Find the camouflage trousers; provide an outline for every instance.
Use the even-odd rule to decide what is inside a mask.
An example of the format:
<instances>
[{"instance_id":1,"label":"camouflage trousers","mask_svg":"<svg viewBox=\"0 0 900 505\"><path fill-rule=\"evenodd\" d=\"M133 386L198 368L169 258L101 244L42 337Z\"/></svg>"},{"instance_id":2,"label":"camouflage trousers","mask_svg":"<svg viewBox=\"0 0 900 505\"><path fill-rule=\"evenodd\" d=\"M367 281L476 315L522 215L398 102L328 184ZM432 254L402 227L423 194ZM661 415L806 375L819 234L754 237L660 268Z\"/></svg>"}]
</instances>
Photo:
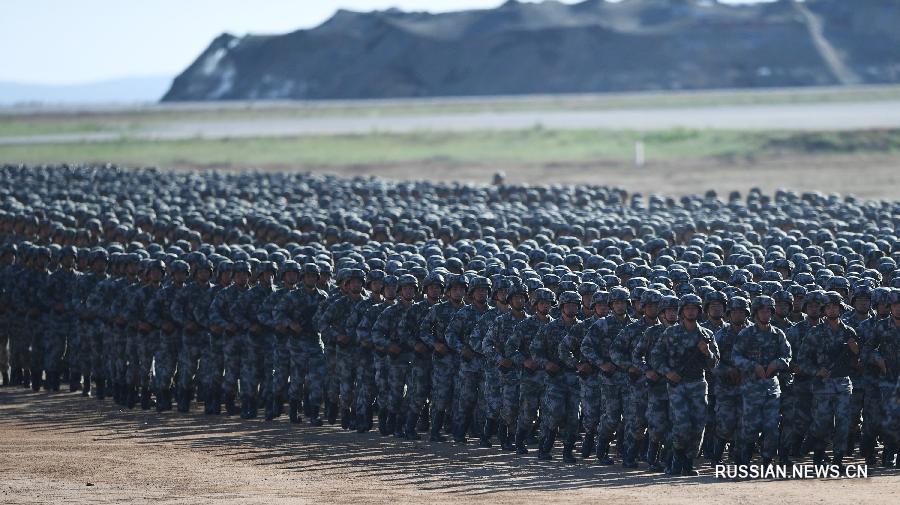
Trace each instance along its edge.
<instances>
[{"instance_id":1,"label":"camouflage trousers","mask_svg":"<svg viewBox=\"0 0 900 505\"><path fill-rule=\"evenodd\" d=\"M431 387L431 396L432 416L437 412L447 412L452 404L452 400L454 392L454 379L457 368L457 361L454 356L450 355L441 356L434 354L432 364Z\"/></svg>"},{"instance_id":2,"label":"camouflage trousers","mask_svg":"<svg viewBox=\"0 0 900 505\"><path fill-rule=\"evenodd\" d=\"M0 371L5 372L9 369L9 349L8 351L9 338L7 328L5 325L0 330Z\"/></svg>"},{"instance_id":3,"label":"camouflage trousers","mask_svg":"<svg viewBox=\"0 0 900 505\"><path fill-rule=\"evenodd\" d=\"M92 326L90 322L84 320L80 320L75 323L75 340L77 344L76 348L70 354L75 363L73 368L70 360L70 368L77 370L83 375L87 376L91 374L91 344Z\"/></svg>"},{"instance_id":4,"label":"camouflage trousers","mask_svg":"<svg viewBox=\"0 0 900 505\"><path fill-rule=\"evenodd\" d=\"M383 402L389 403L390 376L391 370L391 358L386 354L382 354L376 353L374 357L374 367L375 397L378 402L379 407L385 406ZM384 408L388 408L386 405Z\"/></svg>"},{"instance_id":5,"label":"camouflage trousers","mask_svg":"<svg viewBox=\"0 0 900 505\"><path fill-rule=\"evenodd\" d=\"M431 387L432 358L430 353L421 354L413 352L410 362L407 379L406 378L407 390L406 403L405 407L408 415L413 416L417 416L421 413L430 394Z\"/></svg>"},{"instance_id":6,"label":"camouflage trousers","mask_svg":"<svg viewBox=\"0 0 900 505\"><path fill-rule=\"evenodd\" d=\"M205 332L200 331L196 332L183 331L181 337L181 344L178 356L178 375L177 380L179 388L185 390L196 391L201 379L202 354L205 346L209 339L209 335Z\"/></svg>"},{"instance_id":7,"label":"camouflage trousers","mask_svg":"<svg viewBox=\"0 0 900 505\"><path fill-rule=\"evenodd\" d=\"M810 380L795 379L789 391L784 394L782 400L782 437L784 446L798 444L808 435L811 424L814 404Z\"/></svg>"},{"instance_id":8,"label":"camouflage trousers","mask_svg":"<svg viewBox=\"0 0 900 505\"><path fill-rule=\"evenodd\" d=\"M546 385L541 408L541 436L546 436L556 430L560 429L560 437L564 444L574 444L578 432L580 387L578 377L575 372L559 372L556 376L547 376Z\"/></svg>"},{"instance_id":9,"label":"camouflage trousers","mask_svg":"<svg viewBox=\"0 0 900 505\"><path fill-rule=\"evenodd\" d=\"M379 405L386 409L391 414L395 414L402 417L404 387L411 369L410 362L411 357L409 353L402 353L396 356L386 356L388 365L388 385L386 393L378 392L379 401ZM368 398L368 404L371 405L372 398ZM381 397L385 397L385 401L382 403Z\"/></svg>"},{"instance_id":10,"label":"camouflage trousers","mask_svg":"<svg viewBox=\"0 0 900 505\"><path fill-rule=\"evenodd\" d=\"M112 377L115 382L122 384L126 382L128 364L127 345L128 339L127 334L130 330L123 326L114 326L112 337L113 346L112 353L113 373Z\"/></svg>"},{"instance_id":11,"label":"camouflage trousers","mask_svg":"<svg viewBox=\"0 0 900 505\"><path fill-rule=\"evenodd\" d=\"M737 442L738 429L741 425L741 416L745 411L742 405L742 397L738 389L726 392L720 390L716 396L715 413L715 433L718 438L727 441Z\"/></svg>"},{"instance_id":12,"label":"camouflage trousers","mask_svg":"<svg viewBox=\"0 0 900 505\"><path fill-rule=\"evenodd\" d=\"M202 360L205 364L203 368L203 379L205 390L210 393L222 390L224 363L224 337L220 334L214 334L210 332L208 335L209 339L203 353Z\"/></svg>"},{"instance_id":13,"label":"camouflage trousers","mask_svg":"<svg viewBox=\"0 0 900 505\"><path fill-rule=\"evenodd\" d=\"M360 347L357 351L356 364L357 362L357 368L354 387L355 397L353 408L356 414L366 413L373 403L376 396L375 373L375 354L372 349Z\"/></svg>"},{"instance_id":14,"label":"camouflage trousers","mask_svg":"<svg viewBox=\"0 0 900 505\"><path fill-rule=\"evenodd\" d=\"M853 389L851 396L849 431L848 435L852 438L856 438L861 432L863 422L862 415L864 407L866 395L870 388L868 386L869 381L867 377L852 377Z\"/></svg>"},{"instance_id":15,"label":"camouflage trousers","mask_svg":"<svg viewBox=\"0 0 900 505\"><path fill-rule=\"evenodd\" d=\"M177 348L180 341L180 332L165 333L161 331L157 332L158 340L154 355L154 367L157 393L158 393L172 386L175 375L177 363Z\"/></svg>"},{"instance_id":16,"label":"camouflage trousers","mask_svg":"<svg viewBox=\"0 0 900 505\"><path fill-rule=\"evenodd\" d=\"M290 400L300 401L307 395L309 404L316 406L321 405L324 392L326 367L325 358L321 341L317 338L289 338L287 345L290 356L290 382L288 390L288 396Z\"/></svg>"},{"instance_id":17,"label":"camouflage trousers","mask_svg":"<svg viewBox=\"0 0 900 505\"><path fill-rule=\"evenodd\" d=\"M821 448L833 433L832 444L835 452L846 453L850 422L852 387L847 378L845 383L839 379L827 379L821 383L815 385L813 391L815 404L811 429L811 434L816 437Z\"/></svg>"},{"instance_id":18,"label":"camouflage trousers","mask_svg":"<svg viewBox=\"0 0 900 505\"><path fill-rule=\"evenodd\" d=\"M891 386L882 381L880 390L883 400L883 419L881 425L881 433L885 440L896 445L900 445L900 380L895 386Z\"/></svg>"},{"instance_id":19,"label":"camouflage trousers","mask_svg":"<svg viewBox=\"0 0 900 505\"><path fill-rule=\"evenodd\" d=\"M16 323L11 323L8 340L9 354L9 366L15 369L24 369L30 367L30 361L29 338L26 324Z\"/></svg>"},{"instance_id":20,"label":"camouflage trousers","mask_svg":"<svg viewBox=\"0 0 900 505\"><path fill-rule=\"evenodd\" d=\"M767 394L765 389L755 389L752 383L744 386L744 393L742 397L741 432L741 442L746 443L754 443L762 437L760 453L762 459L775 458L779 441L779 431L780 407L781 399L779 394Z\"/></svg>"},{"instance_id":21,"label":"camouflage trousers","mask_svg":"<svg viewBox=\"0 0 900 505\"><path fill-rule=\"evenodd\" d=\"M456 391L455 420L460 423L468 416L473 415L479 403L480 393L480 387L483 380L483 376L480 357L476 356L471 361L462 363L456 377Z\"/></svg>"},{"instance_id":22,"label":"camouflage trousers","mask_svg":"<svg viewBox=\"0 0 900 505\"><path fill-rule=\"evenodd\" d=\"M336 344L325 344L324 349L325 370L324 395L325 402L339 402L340 384L336 372Z\"/></svg>"},{"instance_id":23,"label":"camouflage trousers","mask_svg":"<svg viewBox=\"0 0 900 505\"><path fill-rule=\"evenodd\" d=\"M288 379L290 375L290 353L288 347L288 336L275 333L272 347L273 375L270 393L272 397L282 401L286 398L288 383Z\"/></svg>"},{"instance_id":24,"label":"camouflage trousers","mask_svg":"<svg viewBox=\"0 0 900 505\"><path fill-rule=\"evenodd\" d=\"M342 410L350 409L354 403L354 387L356 372L356 364L357 346L349 345L345 347L337 346L335 356L335 372L339 389L338 391L340 399L339 405ZM335 399L332 395L331 400Z\"/></svg>"},{"instance_id":25,"label":"camouflage trousers","mask_svg":"<svg viewBox=\"0 0 900 505\"><path fill-rule=\"evenodd\" d=\"M601 382L601 390L603 409L602 416L597 428L597 433L601 439L610 439L621 429L624 406L627 399L626 394L627 386L616 384L612 384Z\"/></svg>"},{"instance_id":26,"label":"camouflage trousers","mask_svg":"<svg viewBox=\"0 0 900 505\"><path fill-rule=\"evenodd\" d=\"M708 385L704 380L689 382L681 382L676 385L668 384L670 414L672 422L672 435L673 445L675 449L683 450L688 458L695 458L698 453L706 422L707 395Z\"/></svg>"},{"instance_id":27,"label":"camouflage trousers","mask_svg":"<svg viewBox=\"0 0 900 505\"><path fill-rule=\"evenodd\" d=\"M265 393L268 387L268 383L271 379L271 373L272 354L268 352L271 348L271 334L265 333L253 334L249 332L244 332L242 342L242 349L243 353L240 360L240 384L241 398L245 400L255 399L260 392Z\"/></svg>"},{"instance_id":28,"label":"camouflage trousers","mask_svg":"<svg viewBox=\"0 0 900 505\"><path fill-rule=\"evenodd\" d=\"M42 321L38 321L29 333L29 339L28 343L29 349L27 365L33 373L38 373L42 370L44 361L44 345L45 341L44 334L47 329L47 325Z\"/></svg>"},{"instance_id":29,"label":"camouflage trousers","mask_svg":"<svg viewBox=\"0 0 900 505\"><path fill-rule=\"evenodd\" d=\"M602 399L600 382L599 378L595 373L585 378L579 378L580 386L580 396L582 415L583 416L582 423L588 436L593 436L602 417Z\"/></svg>"},{"instance_id":30,"label":"camouflage trousers","mask_svg":"<svg viewBox=\"0 0 900 505\"><path fill-rule=\"evenodd\" d=\"M87 347L90 361L90 372L94 379L102 380L107 377L103 359L103 348L105 344L102 326L98 323L93 323L91 329L91 331L88 337L89 343Z\"/></svg>"},{"instance_id":31,"label":"camouflage trousers","mask_svg":"<svg viewBox=\"0 0 900 505\"><path fill-rule=\"evenodd\" d=\"M501 373L496 366L486 362L482 377L481 389L484 400L484 407L485 417L492 420L499 420L502 402L502 394Z\"/></svg>"},{"instance_id":32,"label":"camouflage trousers","mask_svg":"<svg viewBox=\"0 0 900 505\"><path fill-rule=\"evenodd\" d=\"M519 384L519 409L516 421L517 430L530 430L537 418L538 410L544 394L546 386L546 373L542 371L532 372L523 370Z\"/></svg>"},{"instance_id":33,"label":"camouflage trousers","mask_svg":"<svg viewBox=\"0 0 900 505\"><path fill-rule=\"evenodd\" d=\"M222 343L222 362L224 366L224 372L222 378L222 393L225 398L236 396L238 389L238 382L240 377L243 348L243 344L241 334L237 333L231 334L226 332L223 336Z\"/></svg>"},{"instance_id":34,"label":"camouflage trousers","mask_svg":"<svg viewBox=\"0 0 900 505\"><path fill-rule=\"evenodd\" d=\"M648 399L646 415L648 423L648 430L650 442L668 442L671 431L671 423L669 409L669 399L667 386L664 380L660 380L648 386Z\"/></svg>"},{"instance_id":35,"label":"camouflage trousers","mask_svg":"<svg viewBox=\"0 0 900 505\"><path fill-rule=\"evenodd\" d=\"M883 418L884 420L883 395L881 384L876 378L867 384L867 389L863 406L863 420L862 431L867 436L876 436L881 433Z\"/></svg>"},{"instance_id":36,"label":"camouflage trousers","mask_svg":"<svg viewBox=\"0 0 900 505\"><path fill-rule=\"evenodd\" d=\"M521 374L521 370L508 370L500 372L500 393L501 397L500 412L500 417L510 429L515 428L519 410Z\"/></svg>"},{"instance_id":37,"label":"camouflage trousers","mask_svg":"<svg viewBox=\"0 0 900 505\"><path fill-rule=\"evenodd\" d=\"M628 393L624 411L624 418L625 432L637 440L643 440L647 427L647 419L646 414L648 402L648 389L645 382L628 385Z\"/></svg>"},{"instance_id":38,"label":"camouflage trousers","mask_svg":"<svg viewBox=\"0 0 900 505\"><path fill-rule=\"evenodd\" d=\"M59 373L63 367L64 363L64 356L66 352L66 345L69 332L67 331L68 327L60 325L45 333L43 346L44 352L42 368L48 372L48 374Z\"/></svg>"},{"instance_id":39,"label":"camouflage trousers","mask_svg":"<svg viewBox=\"0 0 900 505\"><path fill-rule=\"evenodd\" d=\"M145 337L145 335L133 330L129 330L126 336L126 341L125 350L127 365L125 384L132 387L141 386L142 355L141 351L142 349L141 342Z\"/></svg>"}]
</instances>

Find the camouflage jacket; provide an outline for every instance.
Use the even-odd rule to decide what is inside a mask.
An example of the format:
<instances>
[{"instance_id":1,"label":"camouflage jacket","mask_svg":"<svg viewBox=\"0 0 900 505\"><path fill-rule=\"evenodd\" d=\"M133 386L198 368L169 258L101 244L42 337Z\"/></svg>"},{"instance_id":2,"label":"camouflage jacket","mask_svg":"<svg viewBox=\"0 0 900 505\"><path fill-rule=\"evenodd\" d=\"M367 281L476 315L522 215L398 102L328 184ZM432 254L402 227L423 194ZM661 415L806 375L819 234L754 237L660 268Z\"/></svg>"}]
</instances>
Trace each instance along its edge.
<instances>
[{"instance_id":1,"label":"camouflage jacket","mask_svg":"<svg viewBox=\"0 0 900 505\"><path fill-rule=\"evenodd\" d=\"M326 301L326 294L317 288L309 290L304 286L299 286L280 297L274 309L274 321L276 325L282 325L288 328L288 333L291 338L296 338L318 340L319 336L318 328L315 322L316 314L320 312ZM299 334L289 328L292 323L297 323L300 327Z\"/></svg>"},{"instance_id":2,"label":"camouflage jacket","mask_svg":"<svg viewBox=\"0 0 900 505\"><path fill-rule=\"evenodd\" d=\"M505 350L518 369L522 368L526 360L532 358L531 351L531 343L542 327L552 321L552 317L545 322L541 320L536 316L532 315L516 324L513 330L504 345Z\"/></svg>"},{"instance_id":3,"label":"camouflage jacket","mask_svg":"<svg viewBox=\"0 0 900 505\"><path fill-rule=\"evenodd\" d=\"M486 360L494 366L499 366L501 360L511 358L510 353L507 352L505 345L514 330L515 326L529 316L523 314L523 318L517 318L510 310L496 317L488 326L484 338L482 341L482 353Z\"/></svg>"},{"instance_id":4,"label":"camouflage jacket","mask_svg":"<svg viewBox=\"0 0 900 505\"><path fill-rule=\"evenodd\" d=\"M633 321L629 318L620 319L611 313L605 317L597 320L589 329L582 343L581 352L584 359L597 369L602 383L614 385L625 385L628 381L625 371L617 367L612 372L605 372L600 369L601 365L610 364L615 365L611 355L613 344L619 332Z\"/></svg>"},{"instance_id":5,"label":"camouflage jacket","mask_svg":"<svg viewBox=\"0 0 900 505\"><path fill-rule=\"evenodd\" d=\"M712 370L718 363L720 356L718 347L710 330L700 327L693 331L688 331L682 323L678 323L664 330L656 344L651 351L651 366L659 373L664 375L674 371L681 376L681 382L690 382L704 380L705 371ZM701 339L707 340L709 349L709 356L704 355L697 347Z\"/></svg>"},{"instance_id":6,"label":"camouflage jacket","mask_svg":"<svg viewBox=\"0 0 900 505\"><path fill-rule=\"evenodd\" d=\"M744 391L764 392L767 396L780 394L780 384L777 374L763 379L758 378L755 372L756 366L768 367L771 362L776 362L776 372L788 369L791 357L791 348L783 331L771 324L768 331L763 331L758 325L754 324L744 329L739 333L732 350L732 363L742 372L742 382Z\"/></svg>"}]
</instances>

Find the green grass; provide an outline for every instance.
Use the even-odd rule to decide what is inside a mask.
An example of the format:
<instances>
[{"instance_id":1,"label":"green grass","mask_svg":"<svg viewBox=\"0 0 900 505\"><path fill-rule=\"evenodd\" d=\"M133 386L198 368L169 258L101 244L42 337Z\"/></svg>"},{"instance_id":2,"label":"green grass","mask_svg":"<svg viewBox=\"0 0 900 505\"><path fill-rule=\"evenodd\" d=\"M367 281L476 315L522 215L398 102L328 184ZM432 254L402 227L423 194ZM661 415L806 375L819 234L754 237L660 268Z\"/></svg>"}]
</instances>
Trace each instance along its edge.
<instances>
[{"instance_id":1,"label":"green grass","mask_svg":"<svg viewBox=\"0 0 900 505\"><path fill-rule=\"evenodd\" d=\"M403 134L385 134L314 136L287 138L194 139L173 141L124 140L115 142L0 146L0 162L27 163L94 162L111 162L127 165L173 167L197 167L336 166L441 161L451 163L542 163L602 160L632 160L636 140L644 141L648 161L724 157L750 157L782 152L826 154L865 152L900 153L900 130L881 130L838 132L775 132L677 129L647 132L620 130L549 130L536 127L519 131L484 131L453 133L425 131Z\"/></svg>"},{"instance_id":2,"label":"green grass","mask_svg":"<svg viewBox=\"0 0 900 505\"><path fill-rule=\"evenodd\" d=\"M772 105L814 103L892 101L900 100L900 86L865 86L867 87L752 90L733 90L686 92L601 94L408 100L319 102L253 103L248 102L164 105L141 108L125 108L121 110L45 111L35 114L8 109L0 113L0 137L64 133L109 132L125 134L150 128L158 129L182 121L217 121L331 117L391 116L431 115L528 111L578 111L632 109L700 107L736 105Z\"/></svg>"}]
</instances>

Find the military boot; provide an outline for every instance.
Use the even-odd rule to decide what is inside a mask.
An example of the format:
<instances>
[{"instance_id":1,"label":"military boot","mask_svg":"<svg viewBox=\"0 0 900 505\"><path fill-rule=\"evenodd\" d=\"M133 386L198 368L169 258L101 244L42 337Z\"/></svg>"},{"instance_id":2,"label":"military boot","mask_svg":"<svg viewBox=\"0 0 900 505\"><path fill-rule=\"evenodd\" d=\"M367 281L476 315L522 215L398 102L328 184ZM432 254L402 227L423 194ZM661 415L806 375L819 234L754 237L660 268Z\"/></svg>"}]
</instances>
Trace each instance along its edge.
<instances>
[{"instance_id":1,"label":"military boot","mask_svg":"<svg viewBox=\"0 0 900 505\"><path fill-rule=\"evenodd\" d=\"M190 408L190 404L191 396L189 390L180 387L177 404L177 411L181 413L187 413Z\"/></svg>"},{"instance_id":2,"label":"military boot","mask_svg":"<svg viewBox=\"0 0 900 505\"><path fill-rule=\"evenodd\" d=\"M24 368L26 369L22 369L21 384L23 388L30 388L32 379L30 369Z\"/></svg>"},{"instance_id":3,"label":"military boot","mask_svg":"<svg viewBox=\"0 0 900 505\"><path fill-rule=\"evenodd\" d=\"M290 399L288 409L288 414L290 423L297 424L302 422L302 419L300 415L300 404L299 400Z\"/></svg>"},{"instance_id":4,"label":"military boot","mask_svg":"<svg viewBox=\"0 0 900 505\"><path fill-rule=\"evenodd\" d=\"M351 413L350 409L341 409L341 428L345 430L349 430L351 426Z\"/></svg>"},{"instance_id":5,"label":"military boot","mask_svg":"<svg viewBox=\"0 0 900 505\"><path fill-rule=\"evenodd\" d=\"M323 425L323 421L320 419L319 414L320 409L319 405L314 405L310 403L309 408L309 425L318 427Z\"/></svg>"},{"instance_id":6,"label":"military boot","mask_svg":"<svg viewBox=\"0 0 900 505\"><path fill-rule=\"evenodd\" d=\"M386 408L380 408L378 414L378 431L381 436L386 436L389 434L388 427L388 412Z\"/></svg>"},{"instance_id":7,"label":"military boot","mask_svg":"<svg viewBox=\"0 0 900 505\"><path fill-rule=\"evenodd\" d=\"M593 453L595 444L595 435L592 433L585 433L582 441L581 450L581 454L582 458L588 458Z\"/></svg>"},{"instance_id":8,"label":"military boot","mask_svg":"<svg viewBox=\"0 0 900 505\"><path fill-rule=\"evenodd\" d=\"M135 386L129 385L127 386L126 403L126 408L132 409L136 406L138 398L137 389Z\"/></svg>"},{"instance_id":9,"label":"military boot","mask_svg":"<svg viewBox=\"0 0 900 505\"><path fill-rule=\"evenodd\" d=\"M710 457L710 463L714 466L722 463L722 459L724 452L726 441L720 437L716 437L713 443L712 453Z\"/></svg>"},{"instance_id":10,"label":"military boot","mask_svg":"<svg viewBox=\"0 0 900 505\"><path fill-rule=\"evenodd\" d=\"M598 463L605 466L613 465L614 461L609 457L609 453L610 439L607 437L598 437L597 441L596 450L596 455Z\"/></svg>"},{"instance_id":11,"label":"military boot","mask_svg":"<svg viewBox=\"0 0 900 505\"><path fill-rule=\"evenodd\" d=\"M470 426L472 422L472 414L463 415L463 419L459 420L456 425L454 430L453 437L454 442L463 444L467 443L467 434L469 430Z\"/></svg>"},{"instance_id":12,"label":"military boot","mask_svg":"<svg viewBox=\"0 0 900 505\"><path fill-rule=\"evenodd\" d=\"M445 412L441 410L432 412L432 418L430 424L430 435L429 440L432 442L442 442L446 441L446 437L441 432L441 428L444 422Z\"/></svg>"},{"instance_id":13,"label":"military boot","mask_svg":"<svg viewBox=\"0 0 900 505\"><path fill-rule=\"evenodd\" d=\"M71 393L81 390L80 378L80 374L76 372L72 372L68 377L69 392Z\"/></svg>"},{"instance_id":14,"label":"military boot","mask_svg":"<svg viewBox=\"0 0 900 505\"><path fill-rule=\"evenodd\" d=\"M409 440L420 440L421 436L417 432L418 419L418 415L409 413L406 420L405 427L405 437Z\"/></svg>"},{"instance_id":15,"label":"military boot","mask_svg":"<svg viewBox=\"0 0 900 505\"><path fill-rule=\"evenodd\" d=\"M82 375L81 394L82 397L86 397L90 395L92 387L92 380L89 374Z\"/></svg>"},{"instance_id":16,"label":"military boot","mask_svg":"<svg viewBox=\"0 0 900 505\"><path fill-rule=\"evenodd\" d=\"M225 410L226 414L230 416L237 415L240 411L237 406L235 402L235 394L231 393L226 395L224 400L225 406Z\"/></svg>"},{"instance_id":17,"label":"military boot","mask_svg":"<svg viewBox=\"0 0 900 505\"><path fill-rule=\"evenodd\" d=\"M491 440L496 431L498 426L497 421L493 419L487 418L485 421L485 425L482 431L482 437L481 435L479 446L485 448L489 448L493 446L492 440Z\"/></svg>"},{"instance_id":18,"label":"military boot","mask_svg":"<svg viewBox=\"0 0 900 505\"><path fill-rule=\"evenodd\" d=\"M655 472L660 472L664 470L664 468L659 461L661 445L660 442L653 442L651 441L648 445L647 456L648 470Z\"/></svg>"},{"instance_id":19,"label":"military boot","mask_svg":"<svg viewBox=\"0 0 900 505\"><path fill-rule=\"evenodd\" d=\"M877 462L877 455L875 449L876 441L876 437L872 435L865 435L862 440L861 449L862 454L865 458L866 464L874 466Z\"/></svg>"},{"instance_id":20,"label":"military boot","mask_svg":"<svg viewBox=\"0 0 900 505\"><path fill-rule=\"evenodd\" d=\"M31 371L31 385L32 391L36 392L40 390L42 383L42 370L36 369Z\"/></svg>"},{"instance_id":21,"label":"military boot","mask_svg":"<svg viewBox=\"0 0 900 505\"><path fill-rule=\"evenodd\" d=\"M527 441L529 429L521 429L517 430L515 438L515 445L516 453L520 455L528 454Z\"/></svg>"},{"instance_id":22,"label":"military boot","mask_svg":"<svg viewBox=\"0 0 900 505\"><path fill-rule=\"evenodd\" d=\"M355 417L355 428L357 433L365 433L369 431L368 421L366 413L357 413Z\"/></svg>"},{"instance_id":23,"label":"military boot","mask_svg":"<svg viewBox=\"0 0 900 505\"><path fill-rule=\"evenodd\" d=\"M101 378L97 378L95 381L96 385L95 390L95 396L97 400L104 400L106 397L106 383L105 379Z\"/></svg>"},{"instance_id":24,"label":"military boot","mask_svg":"<svg viewBox=\"0 0 900 505\"><path fill-rule=\"evenodd\" d=\"M10 382L10 376L9 372L5 369L0 373L1 376L2 374L3 387L8 387L11 385Z\"/></svg>"},{"instance_id":25,"label":"military boot","mask_svg":"<svg viewBox=\"0 0 900 505\"><path fill-rule=\"evenodd\" d=\"M513 432L512 434L509 427L506 422L500 421L498 428L498 441L500 442L502 451L515 451L514 437L515 439Z\"/></svg>"},{"instance_id":26,"label":"military boot","mask_svg":"<svg viewBox=\"0 0 900 505\"><path fill-rule=\"evenodd\" d=\"M552 430L548 430L539 440L538 453L538 459L546 461L552 460L552 449L556 439L557 431L556 429Z\"/></svg>"},{"instance_id":27,"label":"military boot","mask_svg":"<svg viewBox=\"0 0 900 505\"><path fill-rule=\"evenodd\" d=\"M685 452L681 450L681 454L680 456L682 465L681 472L681 476L697 476L698 472L694 469L693 465L694 459L691 457L687 456Z\"/></svg>"},{"instance_id":28,"label":"military boot","mask_svg":"<svg viewBox=\"0 0 900 505\"><path fill-rule=\"evenodd\" d=\"M885 468L889 468L894 466L894 461L896 454L896 445L888 443L883 447L882 454L881 463L881 467Z\"/></svg>"},{"instance_id":29,"label":"military boot","mask_svg":"<svg viewBox=\"0 0 900 505\"><path fill-rule=\"evenodd\" d=\"M330 401L326 403L326 418L328 423L332 425L336 424L339 407L337 401Z\"/></svg>"},{"instance_id":30,"label":"military boot","mask_svg":"<svg viewBox=\"0 0 900 505\"><path fill-rule=\"evenodd\" d=\"M639 441L634 439L631 435L626 435L622 466L624 468L634 469L638 467L636 460L636 455L639 445Z\"/></svg>"},{"instance_id":31,"label":"military boot","mask_svg":"<svg viewBox=\"0 0 900 505\"><path fill-rule=\"evenodd\" d=\"M568 464L573 464L577 463L577 459L575 457L573 453L574 449L574 443L563 444L563 461Z\"/></svg>"}]
</instances>

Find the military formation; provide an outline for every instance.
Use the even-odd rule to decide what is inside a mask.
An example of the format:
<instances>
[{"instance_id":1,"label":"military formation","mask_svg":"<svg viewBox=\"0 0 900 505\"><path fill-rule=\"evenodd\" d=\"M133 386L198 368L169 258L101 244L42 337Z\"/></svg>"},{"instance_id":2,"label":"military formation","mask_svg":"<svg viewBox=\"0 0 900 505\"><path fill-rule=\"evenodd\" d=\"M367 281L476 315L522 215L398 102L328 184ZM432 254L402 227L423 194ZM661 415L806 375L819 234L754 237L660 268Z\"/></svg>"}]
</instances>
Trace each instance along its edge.
<instances>
[{"instance_id":1,"label":"military formation","mask_svg":"<svg viewBox=\"0 0 900 505\"><path fill-rule=\"evenodd\" d=\"M704 463L843 464L850 456L887 467L899 464L900 423L900 202L787 191L696 195L679 198L628 193L613 187L405 182L292 173L173 172L150 169L65 165L48 167L3 166L0 170L0 365L4 386L69 392L134 409L203 413L277 422L339 425L343 430L432 443L473 444L540 460L582 461L693 476Z\"/></svg>"}]
</instances>

